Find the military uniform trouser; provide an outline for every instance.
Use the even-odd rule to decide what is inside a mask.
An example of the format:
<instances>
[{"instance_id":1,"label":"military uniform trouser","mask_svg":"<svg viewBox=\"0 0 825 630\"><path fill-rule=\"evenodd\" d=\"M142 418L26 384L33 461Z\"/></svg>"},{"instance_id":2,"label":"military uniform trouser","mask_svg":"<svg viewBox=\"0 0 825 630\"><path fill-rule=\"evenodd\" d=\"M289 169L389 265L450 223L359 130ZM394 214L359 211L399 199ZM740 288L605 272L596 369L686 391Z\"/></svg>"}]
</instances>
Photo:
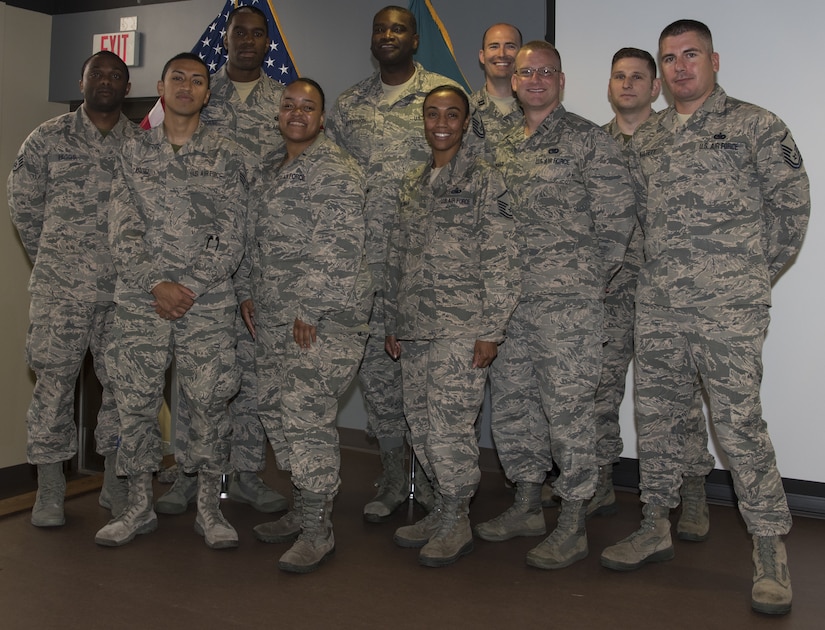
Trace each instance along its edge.
<instances>
[{"instance_id":1,"label":"military uniform trouser","mask_svg":"<svg viewBox=\"0 0 825 630\"><path fill-rule=\"evenodd\" d=\"M697 370L709 395L710 416L721 448L729 462L739 507L750 534L762 536L787 534L791 520L771 441L763 418L759 393L763 371L761 355L769 318L767 306L674 309L638 304L635 337L636 354L635 371L636 409L639 445L641 498L643 502L672 508L678 505L688 434L696 428L688 420L694 397L693 380Z\"/></svg>"},{"instance_id":2,"label":"military uniform trouser","mask_svg":"<svg viewBox=\"0 0 825 630\"><path fill-rule=\"evenodd\" d=\"M414 451L428 477L437 481L439 490L443 495L453 498L471 498L480 480L478 460L479 452L474 425L483 401L487 369L472 368L475 339L451 338L425 341L400 340L402 351L400 359L402 371L404 406Z\"/></svg>"},{"instance_id":3,"label":"military uniform trouser","mask_svg":"<svg viewBox=\"0 0 825 630\"><path fill-rule=\"evenodd\" d=\"M133 475L157 470L161 464L162 448L158 422L166 371L174 353L180 387L189 404L190 441L182 462L184 472L192 473L201 471L216 474L229 473L228 460L230 425L227 413L227 402L239 390L240 372L235 360L235 307L201 307L196 303L185 316L171 322L160 318L148 304L145 305L119 305L116 312L114 342L107 356L107 364L115 382L115 394L121 421L121 442L118 454L118 474Z\"/></svg>"},{"instance_id":4,"label":"military uniform trouser","mask_svg":"<svg viewBox=\"0 0 825 630\"><path fill-rule=\"evenodd\" d=\"M230 463L233 470L244 472L255 472L265 470L266 435L257 414L257 386L255 378L255 344L238 310L236 317L237 339L236 357L241 376L241 385L239 391L229 402L229 416L232 429L230 447ZM182 467L192 436L189 420L189 406L184 395L180 395L179 400L175 434L175 460Z\"/></svg>"},{"instance_id":5,"label":"military uniform trouser","mask_svg":"<svg viewBox=\"0 0 825 630\"><path fill-rule=\"evenodd\" d=\"M30 464L45 464L61 462L71 458L77 453L77 432L74 418L75 410L74 404L76 383L87 349L91 350L95 373L103 388L101 407L98 414L95 432L96 450L103 456L116 452L118 435L118 419L111 381L104 360L105 351L110 342L115 306L113 302L81 302L41 295L32 295L29 314L30 322L26 342L26 356L28 365L36 375L32 399L27 414L27 458Z\"/></svg>"},{"instance_id":6,"label":"military uniform trouser","mask_svg":"<svg viewBox=\"0 0 825 630\"><path fill-rule=\"evenodd\" d=\"M508 336L490 370L492 402L492 432L498 455L507 476L513 482L542 483L554 460L561 471L554 487L557 494L567 500L589 500L594 493L596 478L594 419L594 395L599 379L601 364L602 302L595 300L555 300L518 303L508 326Z\"/></svg>"},{"instance_id":7,"label":"military uniform trouser","mask_svg":"<svg viewBox=\"0 0 825 630\"><path fill-rule=\"evenodd\" d=\"M335 495L340 485L340 455L336 422L339 402L354 379L363 354L366 334L349 333L327 334L320 330L310 349L301 349L293 339L293 324L268 326L258 305L256 357L259 416L272 446L278 467L291 472L293 484L300 489L329 496Z\"/></svg>"},{"instance_id":8,"label":"military uniform trouser","mask_svg":"<svg viewBox=\"0 0 825 630\"><path fill-rule=\"evenodd\" d=\"M369 324L369 337L367 341L363 359L358 374L367 414L367 434L378 439L404 437L407 433L408 429L404 414L400 364L389 357L384 348L385 335L383 293L376 294Z\"/></svg>"},{"instance_id":9,"label":"military uniform trouser","mask_svg":"<svg viewBox=\"0 0 825 630\"><path fill-rule=\"evenodd\" d=\"M623 448L623 443L620 435L619 412L624 395L628 368L634 354L633 337L635 314L635 289L638 269L631 261L630 265L626 264L615 277L605 300L604 333L607 340L602 347L602 367L600 380L595 397L596 437L596 459L600 466L612 464L619 461ZM686 476L705 476L713 469L715 460L706 447L708 442L700 379L697 373L694 378L694 394L687 421L694 429L686 434L684 461Z\"/></svg>"}]
</instances>

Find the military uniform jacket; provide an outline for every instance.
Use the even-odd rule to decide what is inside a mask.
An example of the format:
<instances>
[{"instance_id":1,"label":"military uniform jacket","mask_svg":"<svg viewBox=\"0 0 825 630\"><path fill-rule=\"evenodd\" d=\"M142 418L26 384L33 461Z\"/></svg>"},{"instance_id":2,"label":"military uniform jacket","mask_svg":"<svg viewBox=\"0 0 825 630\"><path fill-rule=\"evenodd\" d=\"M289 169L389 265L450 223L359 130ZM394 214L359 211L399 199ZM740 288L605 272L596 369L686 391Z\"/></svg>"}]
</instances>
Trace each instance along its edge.
<instances>
[{"instance_id":1,"label":"military uniform jacket","mask_svg":"<svg viewBox=\"0 0 825 630\"><path fill-rule=\"evenodd\" d=\"M108 217L111 188L122 142L140 133L139 128L122 115L112 130L105 137L94 125L81 105L75 112L62 115L44 123L31 133L21 147L8 180L7 190L12 219L33 266L28 288L32 294L51 295L84 302L109 301L113 299L116 275L108 243Z\"/></svg>"},{"instance_id":2,"label":"military uniform jacket","mask_svg":"<svg viewBox=\"0 0 825 630\"><path fill-rule=\"evenodd\" d=\"M595 124L567 111L560 104L527 139L522 126L514 129L499 146L496 161L512 194L521 256L522 300L529 301L557 296L587 299L603 299L607 283L621 266L635 220L635 196L627 166L618 144Z\"/></svg>"},{"instance_id":3,"label":"military uniform jacket","mask_svg":"<svg viewBox=\"0 0 825 630\"><path fill-rule=\"evenodd\" d=\"M471 146L480 145L493 161L497 145L514 127L523 125L523 115L516 99L511 110L508 114L502 114L489 96L485 86L470 96L470 103L472 111L471 128L465 139Z\"/></svg>"},{"instance_id":4,"label":"military uniform jacket","mask_svg":"<svg viewBox=\"0 0 825 630\"><path fill-rule=\"evenodd\" d=\"M239 147L216 131L201 124L190 140L175 153L161 126L146 132L124 144L118 174L114 184L109 239L118 275L115 298L119 302L130 301L138 303L153 299L149 293L161 281L177 282L197 293L196 304L220 307L236 304L230 277L237 268L243 251L243 224L246 214L247 192L245 169Z\"/></svg>"},{"instance_id":5,"label":"military uniform jacket","mask_svg":"<svg viewBox=\"0 0 825 630\"><path fill-rule=\"evenodd\" d=\"M236 141L254 160L258 160L270 152L283 147L283 141L279 128L279 115L281 98L284 86L261 72L260 80L247 97L246 101L242 102L232 81L228 76L225 65L211 77L210 87L211 93L209 104L202 110L201 119L204 125L234 132Z\"/></svg>"},{"instance_id":6,"label":"military uniform jacket","mask_svg":"<svg viewBox=\"0 0 825 630\"><path fill-rule=\"evenodd\" d=\"M253 191L249 217L247 257L251 265L251 290L258 314L272 325L292 324L296 318L321 330L366 332L372 301L373 286L365 260L364 189L363 174L355 161L342 149L326 137L320 135L304 152L288 164L267 169Z\"/></svg>"},{"instance_id":7,"label":"military uniform jacket","mask_svg":"<svg viewBox=\"0 0 825 630\"><path fill-rule=\"evenodd\" d=\"M645 264L638 278L637 302L678 308L683 307L731 305L770 305L770 282L800 248L810 213L809 182L799 153L787 126L773 114L761 108L728 97L718 85L708 98L682 127L672 106L650 118L634 133L631 156L637 181L646 195L646 204L640 208L640 221L645 234Z\"/></svg>"},{"instance_id":8,"label":"military uniform jacket","mask_svg":"<svg viewBox=\"0 0 825 630\"><path fill-rule=\"evenodd\" d=\"M429 163L409 172L401 188L398 214L390 240L385 284L386 332L400 339L414 340L461 337L501 343L504 339L505 329L519 296L518 253L510 199L502 177L487 161L462 147L452 161L442 169L431 184L432 167Z\"/></svg>"},{"instance_id":9,"label":"military uniform jacket","mask_svg":"<svg viewBox=\"0 0 825 630\"><path fill-rule=\"evenodd\" d=\"M388 222L395 210L394 206L400 181L408 171L429 159L430 151L424 136L422 105L425 97L433 88L446 84L457 85L452 79L425 70L418 62L410 87L392 104L384 103L380 71L341 93L327 121L326 134L351 154L361 166L366 176L367 196L365 211L367 230L367 258L376 273L382 274L385 260Z\"/></svg>"}]
</instances>

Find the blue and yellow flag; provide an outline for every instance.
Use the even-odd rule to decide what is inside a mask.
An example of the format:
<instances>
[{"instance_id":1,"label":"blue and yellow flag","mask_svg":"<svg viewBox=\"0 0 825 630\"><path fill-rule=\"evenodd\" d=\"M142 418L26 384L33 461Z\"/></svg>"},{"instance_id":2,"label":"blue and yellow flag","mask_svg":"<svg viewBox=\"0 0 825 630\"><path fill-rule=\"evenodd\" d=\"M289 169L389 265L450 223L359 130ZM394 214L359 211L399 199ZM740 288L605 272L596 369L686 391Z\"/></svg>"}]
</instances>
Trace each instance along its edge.
<instances>
[{"instance_id":1,"label":"blue and yellow flag","mask_svg":"<svg viewBox=\"0 0 825 630\"><path fill-rule=\"evenodd\" d=\"M419 37L419 48L414 58L427 70L441 74L452 79L464 87L467 92L471 92L468 82L460 69L456 59L451 41L446 29L440 20L430 0L410 0L409 9L416 18Z\"/></svg>"}]
</instances>

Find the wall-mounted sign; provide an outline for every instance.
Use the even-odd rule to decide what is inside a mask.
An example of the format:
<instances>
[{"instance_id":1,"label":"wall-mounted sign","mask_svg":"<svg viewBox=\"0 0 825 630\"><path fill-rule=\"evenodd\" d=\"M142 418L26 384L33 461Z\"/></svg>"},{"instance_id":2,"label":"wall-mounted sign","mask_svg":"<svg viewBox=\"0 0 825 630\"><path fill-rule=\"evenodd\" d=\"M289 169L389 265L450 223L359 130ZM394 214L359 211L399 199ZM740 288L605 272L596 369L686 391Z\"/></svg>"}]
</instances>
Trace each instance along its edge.
<instances>
[{"instance_id":1,"label":"wall-mounted sign","mask_svg":"<svg viewBox=\"0 0 825 630\"><path fill-rule=\"evenodd\" d=\"M127 66L137 66L139 59L139 33L135 31L119 32L93 35L93 54L105 50L111 51L119 56L125 62Z\"/></svg>"}]
</instances>

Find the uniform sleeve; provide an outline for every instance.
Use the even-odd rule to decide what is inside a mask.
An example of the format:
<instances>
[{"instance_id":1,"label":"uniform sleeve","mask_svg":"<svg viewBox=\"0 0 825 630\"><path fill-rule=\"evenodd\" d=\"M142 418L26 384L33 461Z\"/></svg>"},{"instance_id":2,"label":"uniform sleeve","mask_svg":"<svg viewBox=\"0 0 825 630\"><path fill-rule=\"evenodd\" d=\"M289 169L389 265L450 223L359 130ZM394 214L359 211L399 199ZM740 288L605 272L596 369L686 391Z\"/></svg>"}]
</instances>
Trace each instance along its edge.
<instances>
[{"instance_id":1,"label":"uniform sleeve","mask_svg":"<svg viewBox=\"0 0 825 630\"><path fill-rule=\"evenodd\" d=\"M772 281L778 274L799 250L807 228L811 208L809 180L804 167L801 155L789 130L781 120L772 116L769 122L756 144L757 169L763 202L763 218L764 224L763 245Z\"/></svg>"},{"instance_id":2,"label":"uniform sleeve","mask_svg":"<svg viewBox=\"0 0 825 630\"><path fill-rule=\"evenodd\" d=\"M605 287L621 267L635 222L636 206L636 196L626 161L619 146L606 132L597 128L591 134L590 155L584 158L584 180L587 190L591 214L595 228L603 263L603 278Z\"/></svg>"},{"instance_id":3,"label":"uniform sleeve","mask_svg":"<svg viewBox=\"0 0 825 630\"><path fill-rule=\"evenodd\" d=\"M245 167L240 153L234 153L228 160L226 189L220 200L214 200L212 224L203 230L216 238L201 249L188 268L180 275L180 283L200 296L232 276L238 268L244 252L244 241L248 192L248 186Z\"/></svg>"},{"instance_id":4,"label":"uniform sleeve","mask_svg":"<svg viewBox=\"0 0 825 630\"><path fill-rule=\"evenodd\" d=\"M7 181L7 195L12 221L18 232L23 245L31 262L35 262L45 214L48 168L47 150L43 136L39 130L35 130L26 139L20 149Z\"/></svg>"},{"instance_id":5,"label":"uniform sleeve","mask_svg":"<svg viewBox=\"0 0 825 630\"><path fill-rule=\"evenodd\" d=\"M119 165L113 179L112 200L109 216L109 243L116 270L121 281L133 289L138 289L149 293L158 283L170 280L158 266L156 258L151 252L146 241L147 225L147 217L135 193L135 184L129 165L137 162L126 144L121 154Z\"/></svg>"},{"instance_id":6,"label":"uniform sleeve","mask_svg":"<svg viewBox=\"0 0 825 630\"><path fill-rule=\"evenodd\" d=\"M299 318L307 324L317 326L318 322L331 314L345 310L351 302L364 250L365 228L363 213L364 199L364 183L362 173L353 161L347 160L334 165L321 163L311 177L308 202L311 206L315 222L304 267L303 286L299 292Z\"/></svg>"},{"instance_id":7,"label":"uniform sleeve","mask_svg":"<svg viewBox=\"0 0 825 630\"><path fill-rule=\"evenodd\" d=\"M482 331L478 340L500 343L504 340L507 325L520 295L520 275L518 251L511 199L501 175L495 168L483 168L485 180L480 197L480 262L483 287L482 306Z\"/></svg>"}]
</instances>

